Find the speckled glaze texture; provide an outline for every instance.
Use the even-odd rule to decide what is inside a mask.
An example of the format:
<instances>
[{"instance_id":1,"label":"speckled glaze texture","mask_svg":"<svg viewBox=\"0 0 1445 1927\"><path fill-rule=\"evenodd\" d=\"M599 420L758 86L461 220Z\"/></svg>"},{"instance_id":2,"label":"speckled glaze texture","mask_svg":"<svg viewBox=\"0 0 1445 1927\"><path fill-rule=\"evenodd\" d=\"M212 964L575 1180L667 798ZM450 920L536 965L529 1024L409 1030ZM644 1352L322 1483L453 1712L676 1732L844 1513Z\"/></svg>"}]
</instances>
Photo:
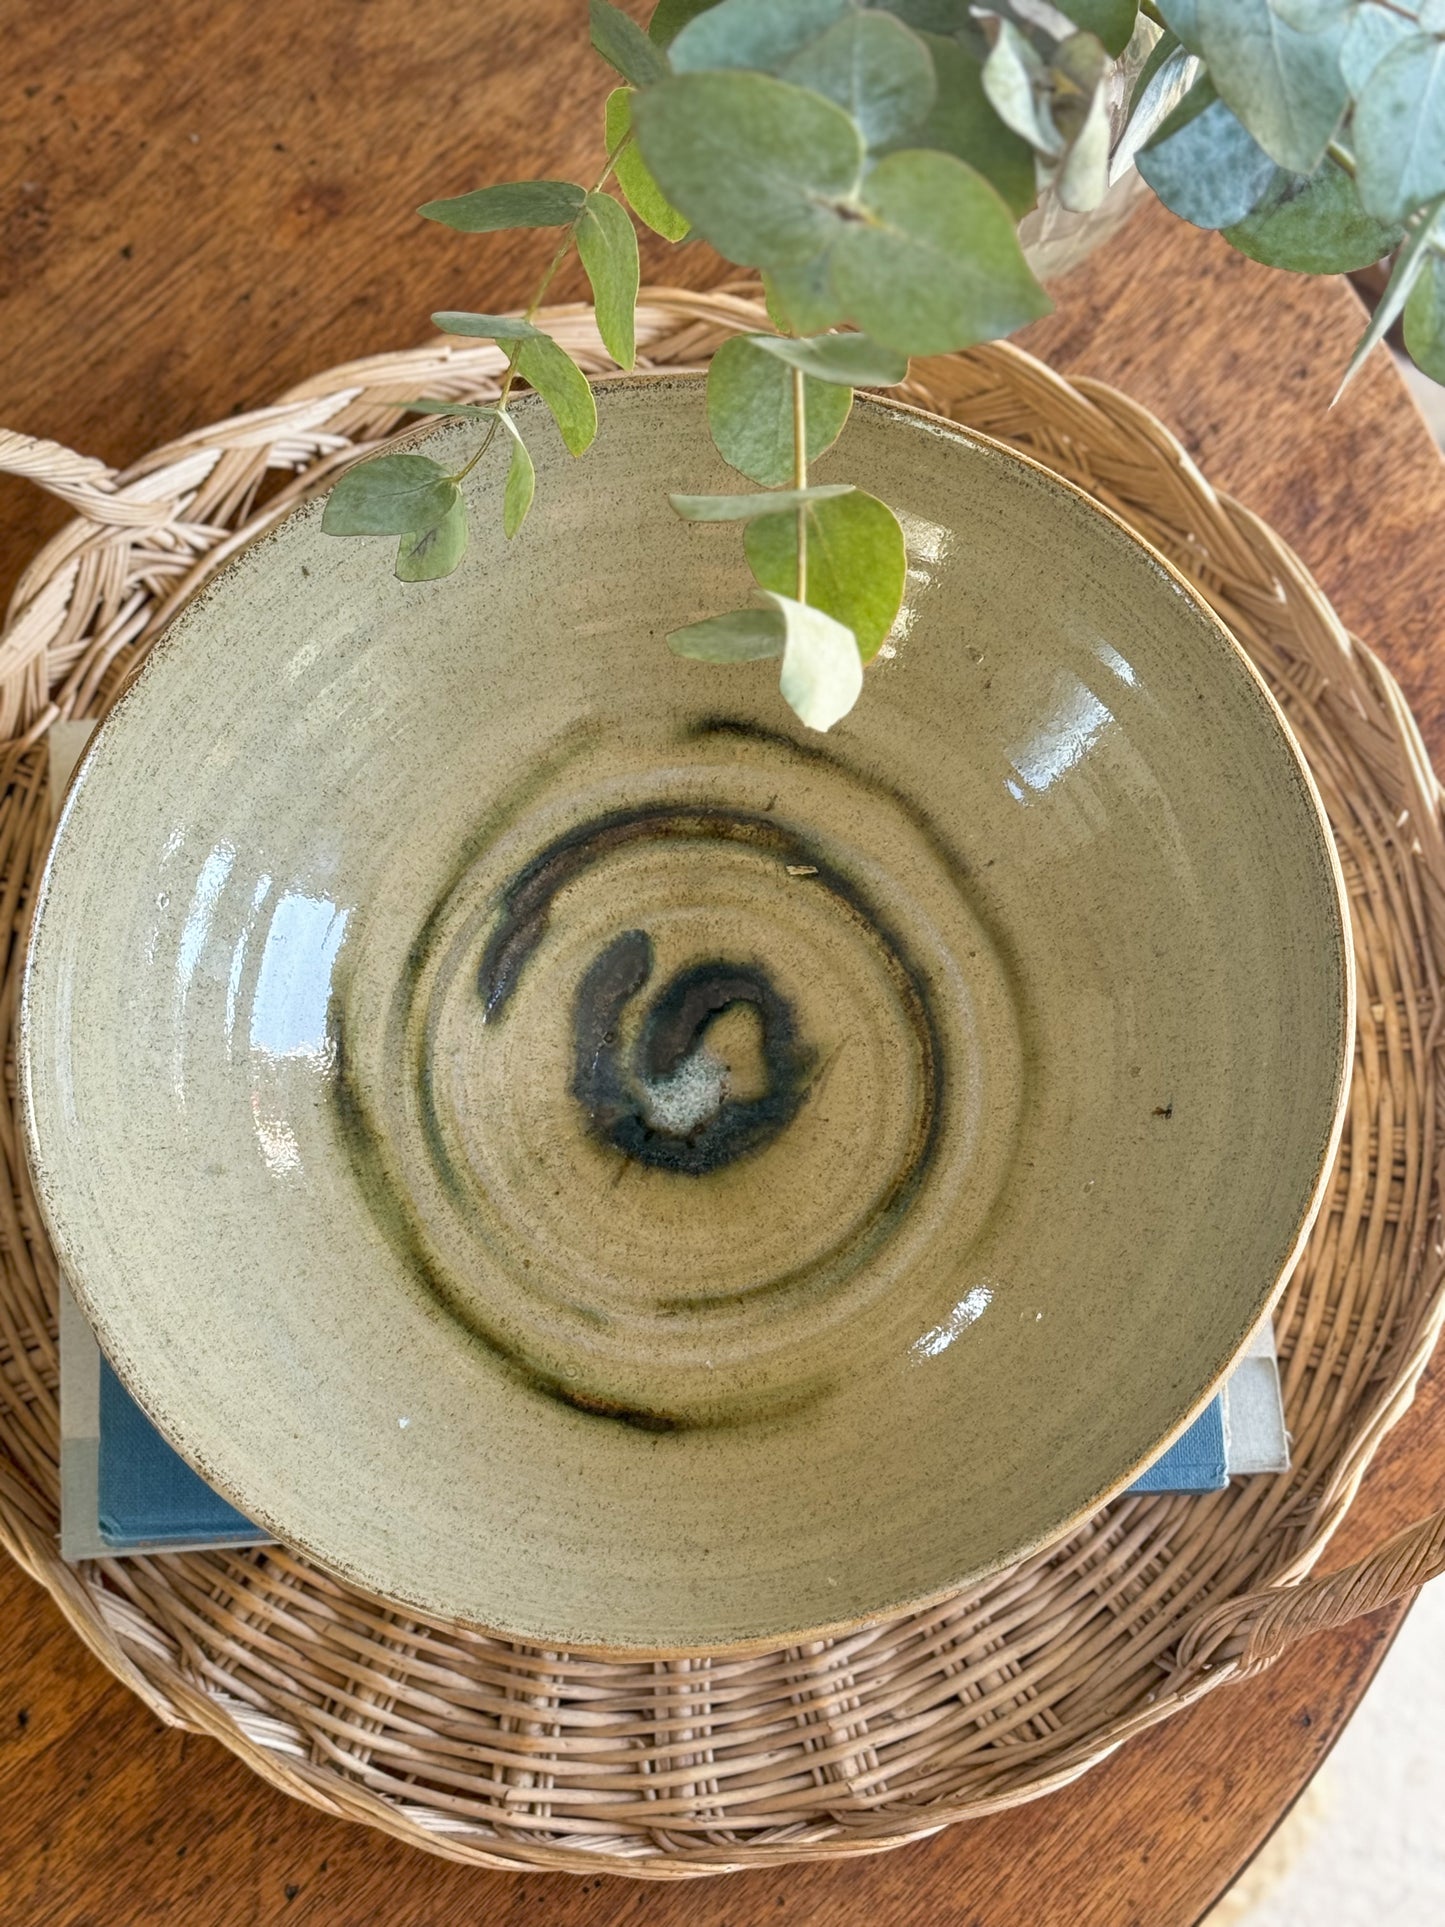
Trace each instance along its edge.
<instances>
[{"instance_id":1,"label":"speckled glaze texture","mask_svg":"<svg viewBox=\"0 0 1445 1927\"><path fill-rule=\"evenodd\" d=\"M1228 636L1165 566L1085 498L1006 450L884 403L863 401L817 479L853 478L900 508L911 554L905 611L856 711L825 738L791 722L769 663L718 669L671 659L666 631L748 597L736 532L678 523L664 491L728 485L707 444L701 380L671 376L608 386L595 450L574 464L531 399L519 403L539 461L538 507L510 549L480 501L467 560L447 582L407 587L387 576L379 545L324 539L314 505L237 559L178 620L98 738L74 786L43 886L23 996L20 1072L40 1197L64 1263L121 1373L174 1444L241 1507L326 1565L396 1600L556 1647L681 1653L781 1641L944 1593L1056 1536L1129 1478L1208 1397L1280 1283L1311 1221L1344 1104L1353 993L1340 873L1318 801L1276 708ZM425 439L444 458L468 437L443 425Z\"/></svg>"}]
</instances>

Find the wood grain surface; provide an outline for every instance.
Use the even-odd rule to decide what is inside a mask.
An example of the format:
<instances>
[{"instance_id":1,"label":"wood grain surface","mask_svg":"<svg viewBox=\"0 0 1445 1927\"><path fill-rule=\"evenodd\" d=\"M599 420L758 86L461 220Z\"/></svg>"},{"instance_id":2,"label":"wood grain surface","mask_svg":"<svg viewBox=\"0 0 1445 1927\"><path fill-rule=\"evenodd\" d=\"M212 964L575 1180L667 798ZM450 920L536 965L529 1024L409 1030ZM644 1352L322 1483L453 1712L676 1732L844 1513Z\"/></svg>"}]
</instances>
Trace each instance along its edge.
<instances>
[{"instance_id":1,"label":"wood grain surface","mask_svg":"<svg viewBox=\"0 0 1445 1927\"><path fill-rule=\"evenodd\" d=\"M538 236L462 238L414 219L417 202L497 179L594 167L607 73L587 50L583 0L497 0L464 8L434 0L214 0L206 9L169 0L58 0L9 13L0 52L0 421L122 464L180 432L264 402L326 365L421 339L430 308L519 304L541 266ZM479 1873L424 1856L286 1801L211 1742L165 1731L79 1646L42 1590L0 1561L0 1921L18 1927L128 1927L174 1919L215 1927L278 1921L385 1927L544 1921L551 1927L751 1927L770 1919L853 1927L1189 1927L1228 1884L1316 1769L1370 1679L1399 1614L1316 1639L1259 1681L1223 1692L1128 1747L1066 1792L886 1856L660 1888L600 1878ZM1438 760L1445 743L1445 665L1436 638L1445 598L1445 469L1383 354L1331 414L1326 407L1362 316L1347 286L1269 273L1150 208L1115 246L1057 287L1058 310L1025 343L1064 371L1114 381L1171 424L1215 483L1239 495L1299 549L1349 623L1382 652L1404 682ZM1436 1506L1445 1483L1445 1381L1437 1371L1377 1464L1330 1558L1342 1562ZM10 480L0 481L0 583L4 588L65 512ZM701 245L644 253L650 278L710 287L729 272Z\"/></svg>"}]
</instances>

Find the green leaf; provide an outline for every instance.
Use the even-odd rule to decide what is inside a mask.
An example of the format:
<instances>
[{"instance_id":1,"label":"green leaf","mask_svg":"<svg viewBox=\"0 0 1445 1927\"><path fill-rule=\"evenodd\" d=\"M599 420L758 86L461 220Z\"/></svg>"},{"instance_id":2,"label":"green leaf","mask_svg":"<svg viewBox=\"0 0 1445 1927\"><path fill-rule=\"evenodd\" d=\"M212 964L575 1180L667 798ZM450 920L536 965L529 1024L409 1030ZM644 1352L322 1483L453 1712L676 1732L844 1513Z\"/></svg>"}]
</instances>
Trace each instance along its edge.
<instances>
[{"instance_id":1,"label":"green leaf","mask_svg":"<svg viewBox=\"0 0 1445 1927\"><path fill-rule=\"evenodd\" d=\"M639 87L649 85L665 77L668 71L668 63L655 42L626 14L607 0L590 0L589 8L591 41L594 48L624 79Z\"/></svg>"},{"instance_id":2,"label":"green leaf","mask_svg":"<svg viewBox=\"0 0 1445 1927\"><path fill-rule=\"evenodd\" d=\"M530 454L519 432L509 416L504 415L503 420L512 437L512 451L503 494L503 528L505 537L510 541L519 531L531 506L535 489L535 470Z\"/></svg>"},{"instance_id":3,"label":"green leaf","mask_svg":"<svg viewBox=\"0 0 1445 1927\"><path fill-rule=\"evenodd\" d=\"M1340 49L1344 31L1343 17L1325 30L1305 33L1286 24L1266 0L1197 0L1199 45L1218 93L1258 142L1280 166L1297 173L1312 174L1322 159L1348 104L1348 93L1340 69Z\"/></svg>"},{"instance_id":4,"label":"green leaf","mask_svg":"<svg viewBox=\"0 0 1445 1927\"><path fill-rule=\"evenodd\" d=\"M700 14L719 4L719 0L659 0L648 23L648 36L660 47L667 48L683 27Z\"/></svg>"},{"instance_id":5,"label":"green leaf","mask_svg":"<svg viewBox=\"0 0 1445 1927\"><path fill-rule=\"evenodd\" d=\"M623 87L614 90L608 97L605 110L605 139L608 153L615 155L614 170L618 184L637 217L648 227L669 241L680 241L690 230L690 224L663 195L641 155L636 142L626 139L631 132L630 89Z\"/></svg>"},{"instance_id":6,"label":"green leaf","mask_svg":"<svg viewBox=\"0 0 1445 1927\"><path fill-rule=\"evenodd\" d=\"M1384 56L1376 66L1356 106L1352 125L1361 201L1369 211L1385 219L1399 219L1445 190L1445 42L1429 36L1414 36Z\"/></svg>"},{"instance_id":7,"label":"green leaf","mask_svg":"<svg viewBox=\"0 0 1445 1927\"><path fill-rule=\"evenodd\" d=\"M497 411L494 407L448 400L420 399L402 404L410 412L435 415L456 416L480 422L491 422L497 418Z\"/></svg>"},{"instance_id":8,"label":"green leaf","mask_svg":"<svg viewBox=\"0 0 1445 1927\"><path fill-rule=\"evenodd\" d=\"M558 179L503 184L482 188L462 196L428 202L417 211L423 216L459 231L477 233L523 228L543 228L570 225L585 203L586 189Z\"/></svg>"},{"instance_id":9,"label":"green leaf","mask_svg":"<svg viewBox=\"0 0 1445 1927\"><path fill-rule=\"evenodd\" d=\"M976 35L977 25L972 13L973 0L873 0L879 9L892 14L916 32L939 36Z\"/></svg>"},{"instance_id":10,"label":"green leaf","mask_svg":"<svg viewBox=\"0 0 1445 1927\"><path fill-rule=\"evenodd\" d=\"M768 311L777 327L802 333L820 331L843 318L843 305L833 291L831 280L832 251L830 246L808 261L795 266L764 268L762 278Z\"/></svg>"},{"instance_id":11,"label":"green leaf","mask_svg":"<svg viewBox=\"0 0 1445 1927\"><path fill-rule=\"evenodd\" d=\"M1343 20L1354 10L1357 0L1269 0L1272 11L1288 26L1304 33L1317 32L1336 25Z\"/></svg>"},{"instance_id":12,"label":"green leaf","mask_svg":"<svg viewBox=\"0 0 1445 1927\"><path fill-rule=\"evenodd\" d=\"M1009 209L983 178L951 155L905 150L882 159L865 181L861 198L866 220L847 223L834 246L831 283L850 316L875 340L909 355L945 352L1006 334L1050 311L1051 303L1026 266Z\"/></svg>"},{"instance_id":13,"label":"green leaf","mask_svg":"<svg viewBox=\"0 0 1445 1927\"><path fill-rule=\"evenodd\" d=\"M1415 23L1380 5L1361 5L1349 21L1341 44L1340 61L1342 75L1351 94L1357 98L1363 91L1377 65L1396 45L1417 32Z\"/></svg>"},{"instance_id":14,"label":"green leaf","mask_svg":"<svg viewBox=\"0 0 1445 1927\"><path fill-rule=\"evenodd\" d=\"M457 311L440 311L431 316L432 323L444 333L497 340L525 339L535 337L542 332L530 321L518 316L477 314Z\"/></svg>"},{"instance_id":15,"label":"green leaf","mask_svg":"<svg viewBox=\"0 0 1445 1927\"><path fill-rule=\"evenodd\" d=\"M1378 261L1398 245L1402 231L1398 224L1380 222L1362 208L1355 181L1329 156L1312 178L1277 171L1270 189L1244 221L1225 230L1225 238L1235 249L1264 264L1310 274L1354 272Z\"/></svg>"},{"instance_id":16,"label":"green leaf","mask_svg":"<svg viewBox=\"0 0 1445 1927\"><path fill-rule=\"evenodd\" d=\"M517 358L517 372L540 394L553 415L567 448L575 456L581 455L595 438L597 423L595 400L586 377L576 363L549 337L543 335L524 343Z\"/></svg>"},{"instance_id":17,"label":"green leaf","mask_svg":"<svg viewBox=\"0 0 1445 1927\"><path fill-rule=\"evenodd\" d=\"M1224 101L1219 99L1208 76L1202 77L1148 145L1136 155L1136 165L1144 180L1173 212L1199 228L1217 229L1237 225L1255 207L1274 182L1279 169Z\"/></svg>"},{"instance_id":18,"label":"green leaf","mask_svg":"<svg viewBox=\"0 0 1445 1927\"><path fill-rule=\"evenodd\" d=\"M1197 68L1197 59L1170 33L1162 36L1135 85L1124 130L1111 157L1111 170L1116 180L1121 170L1137 158L1138 152L1152 140L1181 101Z\"/></svg>"},{"instance_id":19,"label":"green leaf","mask_svg":"<svg viewBox=\"0 0 1445 1927\"><path fill-rule=\"evenodd\" d=\"M782 656L786 638L786 623L780 610L770 607L765 609L745 609L713 617L671 633L667 641L676 654L696 660L721 663L760 660Z\"/></svg>"},{"instance_id":20,"label":"green leaf","mask_svg":"<svg viewBox=\"0 0 1445 1927\"><path fill-rule=\"evenodd\" d=\"M1201 52L1198 0L1156 0L1157 8L1166 25L1191 52L1197 55Z\"/></svg>"},{"instance_id":21,"label":"green leaf","mask_svg":"<svg viewBox=\"0 0 1445 1927\"><path fill-rule=\"evenodd\" d=\"M892 510L874 496L857 490L846 496L808 506L807 512L807 601L851 629L864 662L871 660L896 621L906 585L906 548L902 529ZM759 586L786 594L797 581L797 514L764 516L750 522L745 532L745 553Z\"/></svg>"},{"instance_id":22,"label":"green leaf","mask_svg":"<svg viewBox=\"0 0 1445 1927\"><path fill-rule=\"evenodd\" d=\"M423 531L401 536L394 568L395 576L406 583L443 578L452 573L459 564L467 547L468 527L465 505L459 495L441 520Z\"/></svg>"},{"instance_id":23,"label":"green leaf","mask_svg":"<svg viewBox=\"0 0 1445 1927\"><path fill-rule=\"evenodd\" d=\"M765 488L775 488L792 477L794 461L793 379L790 371L774 356L764 352L755 338L735 337L723 343L711 361L707 379L707 414L713 440L725 462ZM852 405L852 388L806 379L804 385L807 460L814 461L839 437Z\"/></svg>"},{"instance_id":24,"label":"green leaf","mask_svg":"<svg viewBox=\"0 0 1445 1927\"><path fill-rule=\"evenodd\" d=\"M1022 32L1008 19L998 20L996 37L983 67L982 80L985 93L1002 122L1029 143L1032 148L1051 158L1062 154L1064 142L1053 123L1046 70L1043 61Z\"/></svg>"},{"instance_id":25,"label":"green leaf","mask_svg":"<svg viewBox=\"0 0 1445 1927\"><path fill-rule=\"evenodd\" d=\"M1445 383L1445 258L1431 251L1426 257L1425 265L1409 294L1404 310L1404 338L1406 347L1415 364L1436 382Z\"/></svg>"},{"instance_id":26,"label":"green leaf","mask_svg":"<svg viewBox=\"0 0 1445 1927\"><path fill-rule=\"evenodd\" d=\"M1137 19L1138 0L1054 0L1059 10L1079 28L1092 34L1102 43L1109 54L1116 57L1122 53L1133 35Z\"/></svg>"},{"instance_id":27,"label":"green leaf","mask_svg":"<svg viewBox=\"0 0 1445 1927\"><path fill-rule=\"evenodd\" d=\"M908 356L871 340L864 333L824 334L803 340L776 335L759 335L750 338L761 351L821 382L844 384L848 387L897 385L907 378Z\"/></svg>"},{"instance_id":28,"label":"green leaf","mask_svg":"<svg viewBox=\"0 0 1445 1927\"><path fill-rule=\"evenodd\" d=\"M786 267L813 259L843 224L836 208L855 194L864 156L861 137L849 117L831 101L762 74L701 72L680 75L638 94L631 111L643 156L667 196L727 259L746 266Z\"/></svg>"},{"instance_id":29,"label":"green leaf","mask_svg":"<svg viewBox=\"0 0 1445 1927\"><path fill-rule=\"evenodd\" d=\"M780 687L785 700L805 725L823 733L852 709L863 689L863 664L853 632L823 612L781 594L762 592L782 615L786 626Z\"/></svg>"},{"instance_id":30,"label":"green leaf","mask_svg":"<svg viewBox=\"0 0 1445 1927\"><path fill-rule=\"evenodd\" d=\"M458 489L440 464L425 455L399 453L374 457L346 471L331 490L323 513L322 530L333 535L356 535L421 533L437 525L458 500Z\"/></svg>"},{"instance_id":31,"label":"green leaf","mask_svg":"<svg viewBox=\"0 0 1445 1927\"><path fill-rule=\"evenodd\" d=\"M576 229L578 251L593 293L597 324L602 341L620 368L630 371L635 361L635 310L640 277L638 244L631 220L621 205L607 194L590 193Z\"/></svg>"},{"instance_id":32,"label":"green leaf","mask_svg":"<svg viewBox=\"0 0 1445 1927\"><path fill-rule=\"evenodd\" d=\"M1055 126L1067 145L1054 177L1056 189L1063 206L1078 212L1090 212L1100 204L1108 187L1111 129L1104 82L1111 63L1101 42L1091 32L1071 35L1057 49L1052 61L1053 87L1052 112Z\"/></svg>"},{"instance_id":33,"label":"green leaf","mask_svg":"<svg viewBox=\"0 0 1445 1927\"><path fill-rule=\"evenodd\" d=\"M670 45L672 69L678 74L707 70L746 69L774 75L801 49L854 9L857 0L722 0L683 27Z\"/></svg>"},{"instance_id":34,"label":"green leaf","mask_svg":"<svg viewBox=\"0 0 1445 1927\"><path fill-rule=\"evenodd\" d=\"M830 98L853 118L870 150L880 150L895 143L929 115L938 89L930 52L921 39L889 14L868 11L850 13L798 52L781 71L784 79Z\"/></svg>"},{"instance_id":35,"label":"green leaf","mask_svg":"<svg viewBox=\"0 0 1445 1927\"><path fill-rule=\"evenodd\" d=\"M1385 290L1353 354L1334 398L1337 402L1363 361L1385 336L1401 313L1424 270L1432 248L1445 244L1445 196L1441 196L1421 212L1408 232L1398 253Z\"/></svg>"},{"instance_id":36,"label":"green leaf","mask_svg":"<svg viewBox=\"0 0 1445 1927\"><path fill-rule=\"evenodd\" d=\"M1027 212L1036 202L1037 190L1033 150L1028 142L1002 122L983 89L983 62L956 40L925 33L937 80L937 94L933 109L906 144L918 149L941 149L968 164L992 184L1016 216Z\"/></svg>"},{"instance_id":37,"label":"green leaf","mask_svg":"<svg viewBox=\"0 0 1445 1927\"><path fill-rule=\"evenodd\" d=\"M744 495L704 495L670 494L668 500L681 519L697 522L738 522L796 509L808 503L846 495L853 492L853 484L827 484L798 489L776 490Z\"/></svg>"}]
</instances>

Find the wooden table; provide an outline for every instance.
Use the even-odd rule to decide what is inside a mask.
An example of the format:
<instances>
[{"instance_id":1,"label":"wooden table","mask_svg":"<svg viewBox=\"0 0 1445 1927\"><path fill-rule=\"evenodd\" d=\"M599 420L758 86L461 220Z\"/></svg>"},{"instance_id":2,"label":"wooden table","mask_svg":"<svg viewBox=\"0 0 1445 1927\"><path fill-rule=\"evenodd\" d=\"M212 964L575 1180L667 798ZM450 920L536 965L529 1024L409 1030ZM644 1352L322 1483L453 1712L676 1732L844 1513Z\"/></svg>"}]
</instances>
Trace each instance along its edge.
<instances>
[{"instance_id":1,"label":"wooden table","mask_svg":"<svg viewBox=\"0 0 1445 1927\"><path fill-rule=\"evenodd\" d=\"M122 463L179 432L265 401L328 364L418 340L435 306L505 307L525 299L539 262L535 237L462 239L411 217L417 202L494 179L595 168L606 72L586 49L581 0L378 0L342 6L291 1L53 0L12 13L0 51L6 112L0 150L0 421ZM741 1927L773 1918L845 1927L1186 1927L1225 1889L1316 1769L1364 1690L1402 1614L1396 1611L1311 1643L1258 1682L1218 1693L1051 1799L874 1859L662 1888L599 1879L481 1874L428 1858L285 1801L210 1741L167 1733L81 1648L45 1595L0 1559L0 1918L33 1927L186 1919L207 1927L286 1921L406 1927L544 1920L552 1927ZM1445 657L1432 646L1445 594L1445 470L1383 354L1331 415L1325 409L1362 315L1346 285L1270 274L1151 208L1117 244L1058 289L1058 311L1026 343L1061 368L1116 381L1172 424L1216 483L1239 494L1299 548L1348 622L1384 651L1415 703L1438 761L1445 746ZM1437 1370L1377 1463L1335 1549L1340 1563L1436 1506L1445 1476L1445 1372ZM9 480L0 484L0 577L5 585L64 512ZM706 287L725 273L704 247L647 255L651 278Z\"/></svg>"}]
</instances>

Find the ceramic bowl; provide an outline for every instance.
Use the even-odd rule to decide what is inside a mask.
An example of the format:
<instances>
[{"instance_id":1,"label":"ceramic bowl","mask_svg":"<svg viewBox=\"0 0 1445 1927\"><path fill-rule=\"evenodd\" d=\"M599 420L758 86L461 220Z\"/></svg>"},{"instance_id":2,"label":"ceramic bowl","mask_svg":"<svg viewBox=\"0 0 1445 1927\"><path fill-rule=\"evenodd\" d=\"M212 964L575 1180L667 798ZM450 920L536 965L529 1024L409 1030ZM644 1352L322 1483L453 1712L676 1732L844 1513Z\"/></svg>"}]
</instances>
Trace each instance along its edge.
<instances>
[{"instance_id":1,"label":"ceramic bowl","mask_svg":"<svg viewBox=\"0 0 1445 1927\"><path fill-rule=\"evenodd\" d=\"M540 469L535 514L510 548L496 529L495 474L479 470L471 551L450 580L404 587L383 544L326 538L311 504L239 556L176 621L94 742L71 791L42 887L23 996L20 1072L38 1193L61 1260L119 1373L170 1441L241 1509L341 1576L412 1607L560 1648L682 1653L790 1640L945 1594L1056 1538L1126 1483L1202 1407L1271 1300L1311 1225L1343 1110L1353 998L1341 876L1318 798L1277 708L1237 646L1181 580L1104 510L1012 452L894 405L864 400L817 476L854 479L899 508L911 550L906 609L853 714L825 737L794 724L769 663L719 668L674 660L665 633L749 595L737 530L679 523L664 491L735 487L708 445L700 380L670 376L609 386L594 451L573 463L532 399L519 405ZM445 424L416 444L459 458L473 431Z\"/></svg>"}]
</instances>

